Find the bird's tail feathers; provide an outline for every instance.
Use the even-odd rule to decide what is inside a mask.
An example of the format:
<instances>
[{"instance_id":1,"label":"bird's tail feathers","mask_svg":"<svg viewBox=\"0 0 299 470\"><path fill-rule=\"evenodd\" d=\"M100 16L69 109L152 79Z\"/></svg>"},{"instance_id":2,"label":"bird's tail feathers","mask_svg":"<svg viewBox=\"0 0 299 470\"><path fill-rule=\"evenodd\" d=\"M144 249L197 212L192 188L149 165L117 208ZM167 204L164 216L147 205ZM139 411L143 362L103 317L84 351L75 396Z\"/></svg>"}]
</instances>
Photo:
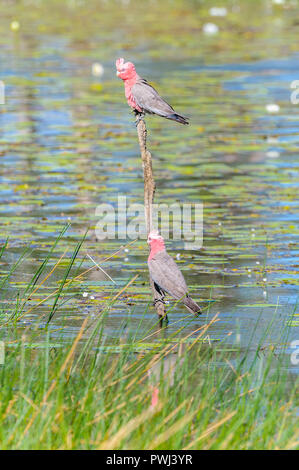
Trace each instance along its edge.
<instances>
[{"instance_id":1,"label":"bird's tail feathers","mask_svg":"<svg viewBox=\"0 0 299 470\"><path fill-rule=\"evenodd\" d=\"M201 311L201 308L197 305L195 301L193 301L191 297L187 296L183 299L184 306L185 305L191 313L199 314L203 313Z\"/></svg>"},{"instance_id":2,"label":"bird's tail feathers","mask_svg":"<svg viewBox=\"0 0 299 470\"><path fill-rule=\"evenodd\" d=\"M168 119L173 120L182 124L187 125L189 124L188 120L189 119L176 113L172 113L174 114L168 114L170 115L166 116L167 118Z\"/></svg>"}]
</instances>

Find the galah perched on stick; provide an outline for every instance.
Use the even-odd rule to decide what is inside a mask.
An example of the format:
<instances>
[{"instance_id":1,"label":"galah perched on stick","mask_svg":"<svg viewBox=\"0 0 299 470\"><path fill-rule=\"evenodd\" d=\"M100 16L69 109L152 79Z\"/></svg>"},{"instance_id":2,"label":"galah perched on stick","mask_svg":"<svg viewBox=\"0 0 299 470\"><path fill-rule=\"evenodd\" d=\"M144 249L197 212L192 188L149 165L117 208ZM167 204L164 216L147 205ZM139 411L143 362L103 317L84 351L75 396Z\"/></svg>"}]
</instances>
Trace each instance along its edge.
<instances>
[{"instance_id":1,"label":"galah perched on stick","mask_svg":"<svg viewBox=\"0 0 299 470\"><path fill-rule=\"evenodd\" d=\"M147 81L138 75L132 62L125 62L123 58L119 58L116 62L117 74L124 82L125 88L125 95L128 103L138 117L138 123L145 113L150 114L156 114L162 117L184 124L189 124L187 118L177 114L173 108L167 103Z\"/></svg>"},{"instance_id":2,"label":"galah perched on stick","mask_svg":"<svg viewBox=\"0 0 299 470\"><path fill-rule=\"evenodd\" d=\"M191 313L201 314L201 308L188 296L188 288L182 274L174 260L170 257L166 251L163 237L156 231L151 231L148 236L148 243L150 246L150 254L148 260L148 264L150 275L154 283L156 290L163 295L167 293L177 300L181 300Z\"/></svg>"}]
</instances>

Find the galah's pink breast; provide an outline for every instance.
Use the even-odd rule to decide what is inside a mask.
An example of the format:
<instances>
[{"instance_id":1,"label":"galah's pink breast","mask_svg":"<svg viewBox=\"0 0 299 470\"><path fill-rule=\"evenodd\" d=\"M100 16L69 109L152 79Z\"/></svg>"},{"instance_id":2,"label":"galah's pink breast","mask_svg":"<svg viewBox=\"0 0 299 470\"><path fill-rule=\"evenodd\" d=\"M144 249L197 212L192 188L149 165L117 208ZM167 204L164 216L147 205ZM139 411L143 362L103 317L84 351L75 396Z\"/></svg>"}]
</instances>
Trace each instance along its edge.
<instances>
[{"instance_id":1,"label":"galah's pink breast","mask_svg":"<svg viewBox=\"0 0 299 470\"><path fill-rule=\"evenodd\" d=\"M126 83L125 84L125 95L128 103L131 108L138 110L136 111L142 112L141 108L137 105L132 94L131 87L132 86Z\"/></svg>"},{"instance_id":2,"label":"galah's pink breast","mask_svg":"<svg viewBox=\"0 0 299 470\"><path fill-rule=\"evenodd\" d=\"M149 258L148 256L148 261L150 261L158 252L163 251L165 250L165 246L163 241L158 240L154 240L151 244Z\"/></svg>"}]
</instances>

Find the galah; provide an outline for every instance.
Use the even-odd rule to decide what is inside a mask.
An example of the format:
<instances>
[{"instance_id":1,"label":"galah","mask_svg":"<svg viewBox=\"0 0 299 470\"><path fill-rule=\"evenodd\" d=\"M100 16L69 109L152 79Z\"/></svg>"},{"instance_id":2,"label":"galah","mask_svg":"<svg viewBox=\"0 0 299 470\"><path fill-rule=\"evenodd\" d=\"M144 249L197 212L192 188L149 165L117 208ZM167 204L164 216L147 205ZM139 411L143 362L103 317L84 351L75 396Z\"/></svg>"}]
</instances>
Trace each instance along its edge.
<instances>
[{"instance_id":1,"label":"galah","mask_svg":"<svg viewBox=\"0 0 299 470\"><path fill-rule=\"evenodd\" d=\"M176 113L174 109L167 103L147 81L138 75L132 62L125 62L123 58L119 58L116 62L117 76L121 78L124 82L125 88L125 95L128 103L135 113L138 118L138 123L145 113L150 114L155 114L168 119L184 124L189 124L188 119Z\"/></svg>"},{"instance_id":2,"label":"galah","mask_svg":"<svg viewBox=\"0 0 299 470\"><path fill-rule=\"evenodd\" d=\"M154 284L156 290L164 297L165 293L170 294L174 299L182 301L190 312L200 314L202 309L192 299L188 294L188 288L184 278L176 263L167 252L165 246L163 237L156 231L153 231L149 233L147 241L150 247L150 253L148 259L149 272Z\"/></svg>"}]
</instances>

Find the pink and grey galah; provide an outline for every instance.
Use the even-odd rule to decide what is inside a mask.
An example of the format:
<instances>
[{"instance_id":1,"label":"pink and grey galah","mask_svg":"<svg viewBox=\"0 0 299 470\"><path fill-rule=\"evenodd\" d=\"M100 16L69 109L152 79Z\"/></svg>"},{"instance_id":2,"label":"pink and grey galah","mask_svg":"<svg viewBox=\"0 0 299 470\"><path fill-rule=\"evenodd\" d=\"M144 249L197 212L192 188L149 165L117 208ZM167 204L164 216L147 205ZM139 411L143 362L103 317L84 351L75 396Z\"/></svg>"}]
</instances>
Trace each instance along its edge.
<instances>
[{"instance_id":1,"label":"pink and grey galah","mask_svg":"<svg viewBox=\"0 0 299 470\"><path fill-rule=\"evenodd\" d=\"M174 109L170 106L146 80L140 77L137 73L134 64L131 62L125 62L123 58L119 58L116 62L117 76L124 81L125 89L125 95L128 103L135 113L139 121L145 114L155 114L165 118L171 120L184 124L189 124L188 119L185 117L176 113Z\"/></svg>"},{"instance_id":2,"label":"pink and grey galah","mask_svg":"<svg viewBox=\"0 0 299 470\"><path fill-rule=\"evenodd\" d=\"M167 252L165 246L163 237L156 231L151 231L148 236L148 243L150 247L150 253L148 259L149 272L154 284L155 289L164 297L165 293L167 293L177 300L181 300L191 313L201 314L201 308L191 298L188 294L188 288L184 278L176 263Z\"/></svg>"}]
</instances>

